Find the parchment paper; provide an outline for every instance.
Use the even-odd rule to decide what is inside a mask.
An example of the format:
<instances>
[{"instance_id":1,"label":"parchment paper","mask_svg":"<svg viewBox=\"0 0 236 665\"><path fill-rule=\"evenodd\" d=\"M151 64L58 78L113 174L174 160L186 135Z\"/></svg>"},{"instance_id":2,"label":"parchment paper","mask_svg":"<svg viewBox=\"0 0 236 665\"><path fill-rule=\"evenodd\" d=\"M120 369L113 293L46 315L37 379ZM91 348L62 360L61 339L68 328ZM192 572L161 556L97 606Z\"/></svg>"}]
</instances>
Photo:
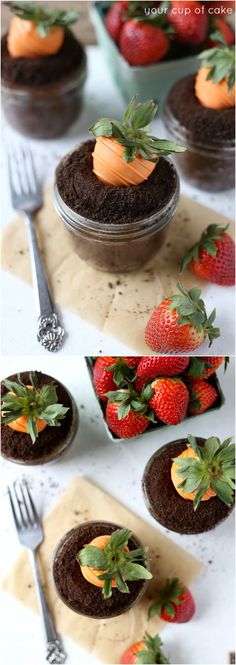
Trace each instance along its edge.
<instances>
[{"instance_id":1,"label":"parchment paper","mask_svg":"<svg viewBox=\"0 0 236 665\"><path fill-rule=\"evenodd\" d=\"M59 633L64 634L71 638L83 648L93 654L104 663L119 663L123 651L130 645L141 639L146 629L152 634L159 631L163 625L157 616L147 623L147 609L151 601L155 587L168 577L177 576L188 586L202 569L203 564L164 535L131 512L117 501L83 477L75 477L44 522L45 539L39 550L39 561L47 599ZM90 519L113 521L119 525L128 527L145 545L149 546L149 554L151 561L151 570L154 576L143 599L135 607L122 616L107 620L88 619L69 610L61 601L55 591L51 574L51 566L52 554L57 543L66 532L75 526ZM24 549L1 586L34 611L38 611L33 577L28 554Z\"/></svg>"},{"instance_id":2,"label":"parchment paper","mask_svg":"<svg viewBox=\"0 0 236 665\"><path fill-rule=\"evenodd\" d=\"M124 274L113 274L94 270L78 258L73 249L70 235L55 212L53 205L52 188L50 184L44 191L44 206L36 216L36 224L40 249L55 300L60 306L71 310L100 330L116 338L121 342L130 346L139 354L150 353L150 349L146 345L144 339L144 330L151 313L164 296L176 292L176 282L180 280L179 262L186 252L199 238L203 230L211 223L217 223L225 226L228 220L224 217L192 200L182 196L176 215L170 226L166 242L159 254L140 270ZM23 220L18 217L5 230L3 236L2 255L3 267L27 282L31 282L31 274L26 231ZM188 289L197 284L203 289L207 283L196 278L187 271L181 279ZM229 230L233 237L233 226Z\"/></svg>"}]
</instances>

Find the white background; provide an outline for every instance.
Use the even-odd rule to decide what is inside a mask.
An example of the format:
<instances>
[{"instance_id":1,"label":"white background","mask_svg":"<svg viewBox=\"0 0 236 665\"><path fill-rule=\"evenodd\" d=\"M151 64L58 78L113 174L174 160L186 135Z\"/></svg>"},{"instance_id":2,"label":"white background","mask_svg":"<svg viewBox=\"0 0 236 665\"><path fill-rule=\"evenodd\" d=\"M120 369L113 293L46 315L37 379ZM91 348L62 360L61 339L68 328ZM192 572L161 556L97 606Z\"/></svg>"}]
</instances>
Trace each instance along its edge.
<instances>
[{"instance_id":1,"label":"white background","mask_svg":"<svg viewBox=\"0 0 236 665\"><path fill-rule=\"evenodd\" d=\"M39 175L44 182L53 178L55 167L62 156L78 143L88 137L88 127L100 116L121 117L125 104L113 82L103 60L101 51L96 47L89 47L87 51L88 55L89 76L84 89L84 106L82 114L77 122L65 137L51 141L30 141ZM31 287L8 273L4 273L3 280L3 335L2 354L24 354L26 349L29 354L44 355L44 351L36 341L33 293ZM78 353L84 355L103 353L120 354L133 351L116 340L98 331L89 324L67 310L63 310L63 321L68 335L64 345L58 355ZM222 356L227 348L227 353L234 354L234 287L222 287L206 283L203 294L207 310L211 312L213 304L217 309L217 324L221 329L221 337L215 340L211 352ZM202 192L181 182L182 192L192 198L233 220L234 216L234 194L233 190L217 194ZM4 160L3 184L4 198L3 221L7 224L15 215L10 204L6 169ZM4 127L4 143L20 140L17 135ZM153 134L164 136L163 123L159 120L152 123ZM208 348L206 341L198 353L206 353Z\"/></svg>"},{"instance_id":2,"label":"white background","mask_svg":"<svg viewBox=\"0 0 236 665\"><path fill-rule=\"evenodd\" d=\"M3 491L2 506L1 569L3 574L8 570L20 551L9 507L6 486L19 476L27 478L40 515L45 515L50 507L54 506L61 493L75 475L82 474L99 485L150 523L165 532L148 513L142 496L141 481L144 468L149 458L159 446L190 433L199 436L217 435L222 439L232 435L234 430L234 363L232 359L226 375L220 367L218 374L227 401L220 411L198 416L176 427L171 427L121 443L113 443L106 434L85 364L84 359L77 357L60 357L60 364L56 355L42 358L32 357L15 357L3 358L1 369L2 378L16 371L35 369L44 371L64 382L76 399L80 414L80 425L76 440L66 455L53 464L29 469L3 461L2 466ZM169 533L169 537L203 561L205 570L191 588L198 608L194 619L186 625L165 625L162 636L171 664L228 664L228 652L233 649L234 591L234 517L232 513L228 519L211 532L190 536ZM9 596L4 593L4 610L1 615L1 662L6 665L44 665L44 651L40 620ZM96 663L93 657L85 654L70 640L63 639L68 656L67 665L90 664Z\"/></svg>"}]
</instances>

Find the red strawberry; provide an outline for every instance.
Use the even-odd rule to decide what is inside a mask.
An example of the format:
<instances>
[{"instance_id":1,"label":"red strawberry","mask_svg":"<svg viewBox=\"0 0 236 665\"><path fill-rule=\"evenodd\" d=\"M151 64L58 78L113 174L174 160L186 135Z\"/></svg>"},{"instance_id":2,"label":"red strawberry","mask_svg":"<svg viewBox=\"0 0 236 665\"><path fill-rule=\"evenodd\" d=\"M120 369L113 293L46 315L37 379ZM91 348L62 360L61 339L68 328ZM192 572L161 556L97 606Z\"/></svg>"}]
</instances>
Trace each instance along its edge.
<instances>
[{"instance_id":1,"label":"red strawberry","mask_svg":"<svg viewBox=\"0 0 236 665\"><path fill-rule=\"evenodd\" d=\"M169 50L170 42L168 37L162 29L154 26L131 19L130 19L123 26L120 36L119 45L122 55L129 64L135 66L143 66L155 63L163 59Z\"/></svg>"},{"instance_id":2,"label":"red strawberry","mask_svg":"<svg viewBox=\"0 0 236 665\"><path fill-rule=\"evenodd\" d=\"M202 235L199 242L192 247L184 258L181 265L181 270L184 270L188 267L196 276L221 285L230 286L235 284L235 244L232 238L226 232L227 226L223 228L216 224L213 224L208 226Z\"/></svg>"},{"instance_id":3,"label":"red strawberry","mask_svg":"<svg viewBox=\"0 0 236 665\"><path fill-rule=\"evenodd\" d=\"M156 663L165 664L169 662L162 650L162 642L158 634L153 637L151 637L147 632L142 640L136 643L126 650L121 659L120 662L122 665L126 664L143 663Z\"/></svg>"},{"instance_id":4,"label":"red strawberry","mask_svg":"<svg viewBox=\"0 0 236 665\"><path fill-rule=\"evenodd\" d=\"M189 414L194 415L200 414L206 411L216 400L218 396L217 389L207 381L203 379L196 379L189 379L188 383L190 395L190 401L188 411Z\"/></svg>"},{"instance_id":5,"label":"red strawberry","mask_svg":"<svg viewBox=\"0 0 236 665\"><path fill-rule=\"evenodd\" d=\"M106 421L109 428L116 435L121 438L131 438L139 435L143 433L147 428L150 422L148 418L144 415L138 413L131 410L121 419L119 416L118 411L120 407L120 403L110 402L108 401L106 409Z\"/></svg>"},{"instance_id":6,"label":"red strawberry","mask_svg":"<svg viewBox=\"0 0 236 665\"><path fill-rule=\"evenodd\" d=\"M109 391L113 391L117 389L117 386L122 385L126 377L131 378L134 376L131 368L135 368L139 361L139 357L111 357L101 356L96 359L93 370L93 380L95 389L98 396L102 401L107 401L106 393Z\"/></svg>"},{"instance_id":7,"label":"red strawberry","mask_svg":"<svg viewBox=\"0 0 236 665\"><path fill-rule=\"evenodd\" d=\"M213 339L220 336L220 329L212 326L216 313L214 309L208 319L206 312L204 301L200 298L201 290L196 287L188 291L179 283L177 287L180 293L165 300L157 306L147 324L145 334L146 343L155 351L165 354L183 352L189 352L199 347L207 335L211 346Z\"/></svg>"},{"instance_id":8,"label":"red strawberry","mask_svg":"<svg viewBox=\"0 0 236 665\"><path fill-rule=\"evenodd\" d=\"M143 356L140 361L137 368L137 376L140 378L144 378L146 382L155 378L159 376L169 376L167 377L175 376L182 373L187 367L189 363L189 357L181 356L164 357L162 356L149 356L147 357Z\"/></svg>"},{"instance_id":9,"label":"red strawberry","mask_svg":"<svg viewBox=\"0 0 236 665\"><path fill-rule=\"evenodd\" d=\"M233 29L224 19L217 17L215 19L214 17L213 29L219 31L223 38L226 44L229 46L233 45L235 41L235 34ZM210 36L209 47L218 47L219 45L219 41L217 41L211 40L211 34Z\"/></svg>"},{"instance_id":10,"label":"red strawberry","mask_svg":"<svg viewBox=\"0 0 236 665\"><path fill-rule=\"evenodd\" d=\"M209 23L207 11L202 12L203 7L199 2L192 0L175 0L171 2L171 8L167 15L168 21L174 29L176 41L183 44L192 45L197 45L202 43L206 40L208 31L208 23Z\"/></svg>"},{"instance_id":11,"label":"red strawberry","mask_svg":"<svg viewBox=\"0 0 236 665\"><path fill-rule=\"evenodd\" d=\"M126 19L126 14L128 6L128 2L122 1L114 3L108 11L105 18L105 24L108 31L113 40L118 43L122 27Z\"/></svg>"},{"instance_id":12,"label":"red strawberry","mask_svg":"<svg viewBox=\"0 0 236 665\"><path fill-rule=\"evenodd\" d=\"M154 603L149 607L148 616L149 619L158 614L162 620L173 623L184 623L190 621L195 612L195 605L193 597L191 593L185 585L177 578L167 579L165 587L157 592L157 598Z\"/></svg>"},{"instance_id":13,"label":"red strawberry","mask_svg":"<svg viewBox=\"0 0 236 665\"><path fill-rule=\"evenodd\" d=\"M163 422L170 425L176 425L184 420L187 410L189 402L189 393L187 387L180 378L168 378L157 378L150 386L154 390L154 394L151 398L149 404L155 415Z\"/></svg>"},{"instance_id":14,"label":"red strawberry","mask_svg":"<svg viewBox=\"0 0 236 665\"><path fill-rule=\"evenodd\" d=\"M209 377L218 369L221 364L225 361L225 370L228 362L228 357L219 357L215 356L203 357L198 356L200 357L195 357L190 359L190 363L188 369L186 373L189 376L197 378L201 378L205 379Z\"/></svg>"}]
</instances>

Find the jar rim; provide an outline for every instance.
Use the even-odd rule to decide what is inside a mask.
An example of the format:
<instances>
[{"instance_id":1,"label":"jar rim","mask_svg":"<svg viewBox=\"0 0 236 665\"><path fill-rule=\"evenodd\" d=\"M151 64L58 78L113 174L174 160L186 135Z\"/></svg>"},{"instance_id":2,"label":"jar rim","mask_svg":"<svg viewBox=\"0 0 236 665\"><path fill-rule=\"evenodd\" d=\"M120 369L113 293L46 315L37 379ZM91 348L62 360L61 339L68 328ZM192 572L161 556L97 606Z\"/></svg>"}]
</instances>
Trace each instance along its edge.
<instances>
[{"instance_id":1,"label":"jar rim","mask_svg":"<svg viewBox=\"0 0 236 665\"><path fill-rule=\"evenodd\" d=\"M63 220L66 226L70 229L75 232L83 229L87 232L98 232L100 237L107 234L111 237L116 237L120 234L128 236L132 235L136 232L137 236L145 235L148 227L148 232L154 228L160 230L170 222L167 214L174 205L175 209L179 198L180 185L178 173L172 161L165 157L171 164L175 174L176 180L176 186L171 196L162 209L155 211L151 214L129 223L103 223L86 217L76 212L65 203L59 192L56 177L54 183L54 203L56 211ZM62 160L57 164L56 175ZM159 216L159 223L156 221Z\"/></svg>"},{"instance_id":2,"label":"jar rim","mask_svg":"<svg viewBox=\"0 0 236 665\"><path fill-rule=\"evenodd\" d=\"M172 133L176 140L186 146L187 149L199 151L202 155L216 157L219 149L223 152L225 158L232 158L235 151L235 140L233 139L224 141L223 145L218 141L214 141L210 144L193 139L190 135L190 131L182 125L178 119L173 115L167 100L164 111L164 121L168 131Z\"/></svg>"}]
</instances>

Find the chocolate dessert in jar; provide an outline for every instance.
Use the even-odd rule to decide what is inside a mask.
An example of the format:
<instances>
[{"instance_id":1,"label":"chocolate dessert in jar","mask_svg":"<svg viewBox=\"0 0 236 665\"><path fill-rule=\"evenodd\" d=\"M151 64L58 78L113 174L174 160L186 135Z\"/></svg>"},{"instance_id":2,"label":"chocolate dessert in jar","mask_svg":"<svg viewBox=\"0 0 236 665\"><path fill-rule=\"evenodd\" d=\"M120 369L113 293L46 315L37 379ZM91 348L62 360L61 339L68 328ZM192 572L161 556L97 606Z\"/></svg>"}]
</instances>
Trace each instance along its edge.
<instances>
[{"instance_id":1,"label":"chocolate dessert in jar","mask_svg":"<svg viewBox=\"0 0 236 665\"><path fill-rule=\"evenodd\" d=\"M86 55L83 47L68 27L78 20L78 12L58 9L44 9L35 2L7 3L14 16L11 21L8 33L2 37L2 79L1 83L3 111L9 124L16 130L27 137L50 139L64 134L79 115L82 101L82 88L86 78Z\"/></svg>"},{"instance_id":2,"label":"chocolate dessert in jar","mask_svg":"<svg viewBox=\"0 0 236 665\"><path fill-rule=\"evenodd\" d=\"M187 439L179 439L163 446L151 457L146 466L142 481L145 500L149 511L156 521L168 529L183 534L202 533L214 528L223 520L228 517L234 506L235 447L231 442L231 438L222 442L215 436L205 439L189 435Z\"/></svg>"},{"instance_id":3,"label":"chocolate dessert in jar","mask_svg":"<svg viewBox=\"0 0 236 665\"><path fill-rule=\"evenodd\" d=\"M101 118L90 129L96 140L86 141L64 157L59 164L56 171L55 194L55 208L70 233L74 249L81 258L93 267L104 271L121 272L134 270L140 267L158 252L166 237L167 229L175 212L179 198L179 179L175 168L166 155L185 150L181 146L169 141L159 139L149 134L148 125L157 113L157 106L152 100L136 106L136 99L132 98L121 122L107 118Z\"/></svg>"},{"instance_id":4,"label":"chocolate dessert in jar","mask_svg":"<svg viewBox=\"0 0 236 665\"><path fill-rule=\"evenodd\" d=\"M104 521L91 521L80 525L67 532L57 546L53 559L53 577L57 592L63 602L73 611L88 617L96 619L106 619L120 615L127 611L140 600L152 575L149 570L147 551L129 529L120 527L116 524Z\"/></svg>"},{"instance_id":5,"label":"chocolate dessert in jar","mask_svg":"<svg viewBox=\"0 0 236 665\"><path fill-rule=\"evenodd\" d=\"M235 88L234 84L235 76L235 55L234 46L229 47L220 43L219 45L205 51L199 56L203 62L196 76L192 75L180 80L172 87L167 98L164 114L164 121L169 134L188 148L187 152L176 157L176 162L182 176L191 184L204 190L213 191L223 191L235 186Z\"/></svg>"},{"instance_id":6,"label":"chocolate dessert in jar","mask_svg":"<svg viewBox=\"0 0 236 665\"><path fill-rule=\"evenodd\" d=\"M78 414L76 405L72 396L62 383L48 375L37 371L31 372L27 371L10 376L2 382L2 390L1 409L2 413L1 432L1 451L4 458L12 462L29 465L43 464L57 459L70 445L74 439L78 428Z\"/></svg>"}]
</instances>

